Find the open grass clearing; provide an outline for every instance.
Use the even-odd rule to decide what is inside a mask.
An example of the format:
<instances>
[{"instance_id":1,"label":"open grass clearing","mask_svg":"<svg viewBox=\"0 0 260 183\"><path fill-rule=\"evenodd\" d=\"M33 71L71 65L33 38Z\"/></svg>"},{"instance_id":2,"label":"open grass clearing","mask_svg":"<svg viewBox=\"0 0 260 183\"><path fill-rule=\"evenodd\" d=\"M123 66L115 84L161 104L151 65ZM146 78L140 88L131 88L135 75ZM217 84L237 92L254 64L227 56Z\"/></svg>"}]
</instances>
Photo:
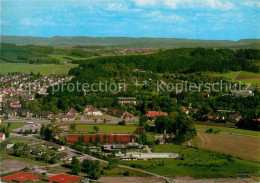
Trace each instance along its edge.
<instances>
[{"instance_id":1,"label":"open grass clearing","mask_svg":"<svg viewBox=\"0 0 260 183\"><path fill-rule=\"evenodd\" d=\"M6 139L6 141L14 143L20 142L21 143L27 144L28 145L38 143L42 143L43 141L39 139L26 137L10 137Z\"/></svg>"},{"instance_id":2,"label":"open grass clearing","mask_svg":"<svg viewBox=\"0 0 260 183\"><path fill-rule=\"evenodd\" d=\"M137 126L131 125L122 126L120 125L115 125L97 124L76 124L76 131L79 132L94 133L94 129L93 128L94 126L98 126L99 130L98 132L103 133L132 133L136 130ZM62 125L58 127L59 129Z\"/></svg>"},{"instance_id":3,"label":"open grass clearing","mask_svg":"<svg viewBox=\"0 0 260 183\"><path fill-rule=\"evenodd\" d=\"M232 71L233 72L223 73L207 72L206 73L207 75L217 77L223 77L229 80L233 80L233 78L235 82L237 82L241 81L241 83L245 83L243 84L249 83L253 85L260 85L260 73L249 72L243 71L238 72Z\"/></svg>"},{"instance_id":4,"label":"open grass clearing","mask_svg":"<svg viewBox=\"0 0 260 183\"><path fill-rule=\"evenodd\" d=\"M17 63L0 63L0 72L3 74L7 74L13 72L17 72L26 73L28 74L32 72L37 73L39 72L40 73L43 75L58 74L67 74L70 69L77 66L77 64L58 65L54 64L37 64Z\"/></svg>"},{"instance_id":5,"label":"open grass clearing","mask_svg":"<svg viewBox=\"0 0 260 183\"><path fill-rule=\"evenodd\" d=\"M260 162L260 139L258 138L242 136L226 134L209 134L201 132L197 133L199 139L195 144L201 148L215 151L227 154L249 160L253 161Z\"/></svg>"},{"instance_id":6,"label":"open grass clearing","mask_svg":"<svg viewBox=\"0 0 260 183\"><path fill-rule=\"evenodd\" d=\"M11 131L17 128L19 128L27 124L28 123L22 122L9 122L10 123L11 123L10 129ZM8 122L4 122L2 122L0 126L8 127L6 126L8 126Z\"/></svg>"},{"instance_id":7,"label":"open grass clearing","mask_svg":"<svg viewBox=\"0 0 260 183\"><path fill-rule=\"evenodd\" d=\"M72 56L66 55L52 55L54 54L48 56L58 59L60 62L71 62L73 60L78 60L83 59L85 58Z\"/></svg>"},{"instance_id":8,"label":"open grass clearing","mask_svg":"<svg viewBox=\"0 0 260 183\"><path fill-rule=\"evenodd\" d=\"M243 135L256 136L260 137L260 132L256 131L247 130L239 129L231 128L211 126L197 125L195 125L196 130L200 130L205 131L208 129L212 128L214 130L220 130L220 132L226 132L232 134L239 134Z\"/></svg>"},{"instance_id":9,"label":"open grass clearing","mask_svg":"<svg viewBox=\"0 0 260 183\"><path fill-rule=\"evenodd\" d=\"M176 145L159 145L153 147L153 152L166 152L179 153L181 157L176 159L158 160L137 161L121 162L124 164L142 169L161 175L169 177L182 177L187 176L197 178L224 178L245 177L258 174L260 166L258 163L251 162L235 158L229 157L221 153L213 152L195 148ZM164 166L159 166L157 165L159 161L164 161Z\"/></svg>"}]
</instances>

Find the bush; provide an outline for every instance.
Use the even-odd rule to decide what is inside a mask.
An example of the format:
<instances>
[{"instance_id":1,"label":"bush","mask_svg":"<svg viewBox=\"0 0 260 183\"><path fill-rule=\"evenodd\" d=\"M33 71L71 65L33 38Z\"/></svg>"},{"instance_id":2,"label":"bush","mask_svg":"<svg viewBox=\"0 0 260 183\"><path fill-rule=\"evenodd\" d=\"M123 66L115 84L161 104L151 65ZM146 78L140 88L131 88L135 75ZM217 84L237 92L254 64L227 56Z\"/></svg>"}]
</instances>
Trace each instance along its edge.
<instances>
[{"instance_id":1,"label":"bush","mask_svg":"<svg viewBox=\"0 0 260 183\"><path fill-rule=\"evenodd\" d=\"M124 125L122 126L126 125L126 122L127 121L123 120L119 122L118 121L118 125Z\"/></svg>"},{"instance_id":2,"label":"bush","mask_svg":"<svg viewBox=\"0 0 260 183\"><path fill-rule=\"evenodd\" d=\"M129 176L130 174L130 172L128 171L126 171L122 174L125 176Z\"/></svg>"}]
</instances>

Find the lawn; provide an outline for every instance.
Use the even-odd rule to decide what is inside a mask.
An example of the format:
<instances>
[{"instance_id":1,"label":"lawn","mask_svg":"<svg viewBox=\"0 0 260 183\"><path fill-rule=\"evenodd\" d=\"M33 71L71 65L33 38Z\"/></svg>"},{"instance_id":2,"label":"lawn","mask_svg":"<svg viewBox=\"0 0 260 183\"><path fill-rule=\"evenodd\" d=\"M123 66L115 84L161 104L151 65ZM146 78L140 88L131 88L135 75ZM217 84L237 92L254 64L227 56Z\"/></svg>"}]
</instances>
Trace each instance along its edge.
<instances>
[{"instance_id":1,"label":"lawn","mask_svg":"<svg viewBox=\"0 0 260 183\"><path fill-rule=\"evenodd\" d=\"M22 63L0 63L0 72L3 74L7 74L11 72L16 72L29 73L33 72L36 73L40 72L42 75L57 74L67 74L70 69L77 66L77 64L58 65L52 64L41 64L41 65Z\"/></svg>"},{"instance_id":2,"label":"lawn","mask_svg":"<svg viewBox=\"0 0 260 183\"><path fill-rule=\"evenodd\" d=\"M254 84L260 85L260 73L256 73L243 71L240 71L238 75L237 74L238 72L231 71L233 72L223 73L207 72L206 73L207 75L217 77L223 77L228 79L229 80L233 80L237 82L241 81L241 83L250 83L254 85L256 85ZM235 77L236 75L236 79Z\"/></svg>"},{"instance_id":3,"label":"lawn","mask_svg":"<svg viewBox=\"0 0 260 183\"><path fill-rule=\"evenodd\" d=\"M20 142L21 143L27 144L29 145L35 143L42 143L43 141L39 139L26 137L10 137L6 139L6 141L14 143Z\"/></svg>"},{"instance_id":4,"label":"lawn","mask_svg":"<svg viewBox=\"0 0 260 183\"><path fill-rule=\"evenodd\" d=\"M115 125L109 125L99 124L95 125L91 124L77 124L76 127L76 131L85 132L94 132L93 128L94 126L98 126L100 130L99 132L104 133L133 133L136 129L138 127L130 125L125 126Z\"/></svg>"},{"instance_id":5,"label":"lawn","mask_svg":"<svg viewBox=\"0 0 260 183\"><path fill-rule=\"evenodd\" d=\"M186 147L177 145L159 145L153 147L153 152L171 152L180 154L180 158L175 159L159 160L136 161L122 162L124 164L142 169L161 175L169 177L182 177L187 176L197 178L217 178L224 177L222 178L241 177L245 177L248 175L254 175L258 173L260 169L260 165L259 164L243 160L231 157L220 153L203 150L190 147ZM159 161L163 161L164 165L159 167L158 163Z\"/></svg>"},{"instance_id":6,"label":"lawn","mask_svg":"<svg viewBox=\"0 0 260 183\"><path fill-rule=\"evenodd\" d=\"M256 136L260 137L260 132L256 131L247 130L239 129L232 128L218 127L209 126L199 125L195 125L195 126L197 130L201 130L205 131L210 128L212 128L214 130L221 130L221 132L227 132L232 134L232 133L244 135Z\"/></svg>"},{"instance_id":7,"label":"lawn","mask_svg":"<svg viewBox=\"0 0 260 183\"><path fill-rule=\"evenodd\" d=\"M228 154L245 159L253 161L260 162L260 138L251 137L227 134L208 134L203 132L199 132L197 133L198 137L198 141L195 140L194 144L201 148L215 151L223 153Z\"/></svg>"},{"instance_id":8,"label":"lawn","mask_svg":"<svg viewBox=\"0 0 260 183\"><path fill-rule=\"evenodd\" d=\"M10 129L11 131L15 129L23 126L27 124L28 123L22 122L10 122L11 124ZM5 128L8 124L8 122L2 122L0 126L5 126Z\"/></svg>"}]
</instances>

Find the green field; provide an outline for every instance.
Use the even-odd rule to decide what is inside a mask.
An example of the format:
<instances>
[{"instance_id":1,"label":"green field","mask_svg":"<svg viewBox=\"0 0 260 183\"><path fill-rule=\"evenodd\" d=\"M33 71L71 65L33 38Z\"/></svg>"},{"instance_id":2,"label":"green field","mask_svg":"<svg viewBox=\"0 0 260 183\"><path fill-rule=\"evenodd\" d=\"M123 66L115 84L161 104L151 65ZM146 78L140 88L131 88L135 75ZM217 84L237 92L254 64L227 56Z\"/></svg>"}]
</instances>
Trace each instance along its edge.
<instances>
[{"instance_id":1,"label":"green field","mask_svg":"<svg viewBox=\"0 0 260 183\"><path fill-rule=\"evenodd\" d=\"M235 158L219 153L198 149L194 148L175 145L159 145L153 147L153 152L168 152L179 153L182 157L176 159L158 160L136 161L122 162L123 164L142 169L161 175L169 177L182 177L187 176L197 178L217 178L224 177L222 178L241 177L245 177L249 175L255 175L259 173L260 168L259 164ZM159 166L158 163L160 161L164 161L164 166Z\"/></svg>"},{"instance_id":2,"label":"green field","mask_svg":"<svg viewBox=\"0 0 260 183\"><path fill-rule=\"evenodd\" d=\"M64 55L49 55L49 56L57 59L61 62L71 62L73 60L80 60L84 58L79 57ZM68 59L69 58L71 59Z\"/></svg>"},{"instance_id":3,"label":"green field","mask_svg":"<svg viewBox=\"0 0 260 183\"><path fill-rule=\"evenodd\" d=\"M233 80L233 78L235 82L237 82L241 81L241 83L250 83L254 85L260 85L260 73L256 73L243 71L237 72L231 71L233 72L223 73L207 72L206 73L207 75L217 77L223 77L228 79L229 80Z\"/></svg>"},{"instance_id":4,"label":"green field","mask_svg":"<svg viewBox=\"0 0 260 183\"><path fill-rule=\"evenodd\" d=\"M21 142L19 143L24 143L29 145L35 143L39 143L43 142L42 140L34 138L24 137L8 137L6 141L14 143Z\"/></svg>"},{"instance_id":5,"label":"green field","mask_svg":"<svg viewBox=\"0 0 260 183\"><path fill-rule=\"evenodd\" d=\"M28 123L22 122L11 122L10 130L12 130L23 126L27 124ZM8 124L8 122L2 122L0 126L7 126Z\"/></svg>"},{"instance_id":6,"label":"green field","mask_svg":"<svg viewBox=\"0 0 260 183\"><path fill-rule=\"evenodd\" d=\"M220 73L210 72L206 72L207 75L217 77L223 77L228 79L231 80L236 76L237 72L235 72L231 71L233 72L224 73Z\"/></svg>"},{"instance_id":7,"label":"green field","mask_svg":"<svg viewBox=\"0 0 260 183\"><path fill-rule=\"evenodd\" d=\"M196 130L201 130L205 131L210 128L212 128L214 130L221 130L221 132L227 132L233 134L231 133L236 134L240 134L245 135L256 136L260 137L260 132L256 131L247 130L239 129L232 128L218 127L207 126L201 125L196 125L195 124Z\"/></svg>"},{"instance_id":8,"label":"green field","mask_svg":"<svg viewBox=\"0 0 260 183\"><path fill-rule=\"evenodd\" d=\"M18 63L0 63L0 73L5 74L7 74L11 72L32 73L30 72L38 73L38 72L42 74L42 75L57 74L67 74L70 69L77 66L77 64L58 65L52 64L44 64L38 65L34 64Z\"/></svg>"},{"instance_id":9,"label":"green field","mask_svg":"<svg viewBox=\"0 0 260 183\"><path fill-rule=\"evenodd\" d=\"M77 124L76 127L76 131L81 132L90 132L90 133L94 132L93 128L94 126L98 126L100 130L99 132L104 133L133 133L136 128L138 127L130 125L125 126L115 125L104 125L96 124L98 125L86 124Z\"/></svg>"}]
</instances>

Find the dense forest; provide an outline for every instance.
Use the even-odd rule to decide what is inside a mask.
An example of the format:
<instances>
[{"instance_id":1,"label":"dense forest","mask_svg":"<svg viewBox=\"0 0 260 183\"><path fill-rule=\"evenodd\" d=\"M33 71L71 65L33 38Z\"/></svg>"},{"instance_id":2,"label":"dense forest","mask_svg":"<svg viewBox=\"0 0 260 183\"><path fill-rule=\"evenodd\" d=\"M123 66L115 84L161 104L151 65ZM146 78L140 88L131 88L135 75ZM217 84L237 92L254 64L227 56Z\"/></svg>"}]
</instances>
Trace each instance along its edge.
<instances>
[{"instance_id":1,"label":"dense forest","mask_svg":"<svg viewBox=\"0 0 260 183\"><path fill-rule=\"evenodd\" d=\"M212 71L217 72L239 71L241 70L255 72L259 72L259 65L256 64L260 59L260 50L247 49L243 50L215 49L217 50L211 49L199 48L193 49L184 48L180 49L177 49L161 51L157 53L142 55L113 56L98 58L85 61L74 61L74 63L79 63L82 68L86 71L86 70L90 71L96 68L106 74L114 74L119 71L123 69L124 73L130 70L137 69L161 73L188 72ZM79 67L69 72L72 74L79 74Z\"/></svg>"}]
</instances>

